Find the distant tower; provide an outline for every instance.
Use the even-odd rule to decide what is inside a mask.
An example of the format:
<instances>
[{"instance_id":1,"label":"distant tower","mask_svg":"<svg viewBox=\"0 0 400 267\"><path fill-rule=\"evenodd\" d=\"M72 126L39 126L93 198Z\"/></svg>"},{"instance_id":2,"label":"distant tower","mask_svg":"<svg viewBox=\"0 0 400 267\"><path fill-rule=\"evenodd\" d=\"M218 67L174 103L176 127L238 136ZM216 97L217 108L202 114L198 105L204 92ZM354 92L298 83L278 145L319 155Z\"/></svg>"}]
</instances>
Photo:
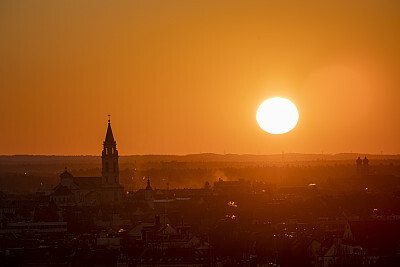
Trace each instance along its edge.
<instances>
[{"instance_id":1,"label":"distant tower","mask_svg":"<svg viewBox=\"0 0 400 267\"><path fill-rule=\"evenodd\" d=\"M364 174L368 174L369 170L369 161L365 155L365 158L363 160L363 170Z\"/></svg>"},{"instance_id":2,"label":"distant tower","mask_svg":"<svg viewBox=\"0 0 400 267\"><path fill-rule=\"evenodd\" d=\"M361 158L359 156L358 159L356 161L357 169L357 173L360 174L362 173L362 162L363 162Z\"/></svg>"},{"instance_id":3,"label":"distant tower","mask_svg":"<svg viewBox=\"0 0 400 267\"><path fill-rule=\"evenodd\" d=\"M114 139L110 123L110 118L108 121L108 126L106 135L105 140L103 144L102 159L102 185L119 185L119 179L118 156L118 152L116 148L116 143Z\"/></svg>"},{"instance_id":4,"label":"distant tower","mask_svg":"<svg viewBox=\"0 0 400 267\"><path fill-rule=\"evenodd\" d=\"M154 200L153 195L153 193L152 188L150 184L150 180L148 177L147 181L147 185L145 191L145 201L150 201Z\"/></svg>"}]
</instances>

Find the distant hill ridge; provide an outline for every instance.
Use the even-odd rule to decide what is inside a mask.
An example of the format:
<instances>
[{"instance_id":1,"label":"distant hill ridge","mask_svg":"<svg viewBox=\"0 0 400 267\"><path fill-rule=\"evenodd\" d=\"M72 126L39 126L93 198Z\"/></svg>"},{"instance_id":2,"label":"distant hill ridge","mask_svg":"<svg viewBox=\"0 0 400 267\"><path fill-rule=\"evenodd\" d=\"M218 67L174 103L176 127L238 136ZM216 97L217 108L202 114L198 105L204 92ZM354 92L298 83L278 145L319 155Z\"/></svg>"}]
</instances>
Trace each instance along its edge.
<instances>
[{"instance_id":1,"label":"distant hill ridge","mask_svg":"<svg viewBox=\"0 0 400 267\"><path fill-rule=\"evenodd\" d=\"M199 154L177 155L159 155L155 154L143 155L130 155L120 156L120 163L133 161L140 162L169 162L173 161L182 162L279 162L286 161L284 162L327 161L340 161L355 160L358 156L362 157L366 156L370 159L389 160L400 160L400 154L391 155L387 154L374 154L352 153L324 154L285 153L285 154L256 155L252 154L224 154L203 153ZM100 162L101 158L100 156L88 155L0 155L0 164L42 163L64 163L82 161L95 163Z\"/></svg>"}]
</instances>

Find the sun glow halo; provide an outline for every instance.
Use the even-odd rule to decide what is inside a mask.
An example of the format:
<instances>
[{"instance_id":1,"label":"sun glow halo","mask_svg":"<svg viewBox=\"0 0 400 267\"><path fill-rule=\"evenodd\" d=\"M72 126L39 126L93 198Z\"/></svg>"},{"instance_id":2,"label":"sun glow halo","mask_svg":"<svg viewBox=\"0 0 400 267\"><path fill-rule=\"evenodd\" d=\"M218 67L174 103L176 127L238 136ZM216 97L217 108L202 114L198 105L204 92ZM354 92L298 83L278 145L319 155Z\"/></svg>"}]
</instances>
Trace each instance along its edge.
<instances>
[{"instance_id":1,"label":"sun glow halo","mask_svg":"<svg viewBox=\"0 0 400 267\"><path fill-rule=\"evenodd\" d=\"M263 130L268 132L272 134L282 134L288 132L293 129L296 125L298 121L299 115L296 106L292 102L287 99L279 97L275 97L267 100L262 103L258 109L256 116L257 121L259 125Z\"/></svg>"}]
</instances>

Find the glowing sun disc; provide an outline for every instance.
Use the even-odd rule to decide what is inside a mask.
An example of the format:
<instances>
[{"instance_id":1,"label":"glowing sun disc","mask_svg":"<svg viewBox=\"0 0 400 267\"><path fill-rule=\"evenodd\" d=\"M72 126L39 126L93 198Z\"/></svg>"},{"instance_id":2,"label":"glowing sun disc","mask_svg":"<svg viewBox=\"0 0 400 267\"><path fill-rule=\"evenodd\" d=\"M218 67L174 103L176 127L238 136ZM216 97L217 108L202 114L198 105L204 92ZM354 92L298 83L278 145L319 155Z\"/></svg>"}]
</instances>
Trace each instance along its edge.
<instances>
[{"instance_id":1,"label":"glowing sun disc","mask_svg":"<svg viewBox=\"0 0 400 267\"><path fill-rule=\"evenodd\" d=\"M263 130L268 132L272 134L282 134L288 132L293 129L296 125L298 121L299 115L296 106L292 102L284 98L277 97L266 100L259 107L256 116L257 121L259 125Z\"/></svg>"}]
</instances>

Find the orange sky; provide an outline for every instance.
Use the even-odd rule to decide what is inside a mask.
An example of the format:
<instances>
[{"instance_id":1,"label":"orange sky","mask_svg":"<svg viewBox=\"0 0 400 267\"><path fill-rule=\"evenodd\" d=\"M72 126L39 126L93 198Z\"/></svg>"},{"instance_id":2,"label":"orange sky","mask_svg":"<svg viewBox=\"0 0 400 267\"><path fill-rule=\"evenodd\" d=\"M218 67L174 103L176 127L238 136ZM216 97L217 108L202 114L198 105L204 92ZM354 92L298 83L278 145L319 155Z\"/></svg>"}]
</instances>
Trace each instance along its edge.
<instances>
[{"instance_id":1,"label":"orange sky","mask_svg":"<svg viewBox=\"0 0 400 267\"><path fill-rule=\"evenodd\" d=\"M84 1L59 0L37 1L10 1L0 1L0 154L99 154L106 131L107 114L112 113L112 125L120 154L180 154L205 152L266 154L286 152L325 153L352 152L385 153L400 153L400 104L400 1L350 1L293 1L263 0L259 1L209 0ZM296 128L285 135L272 135L260 130L255 117L258 106L265 100L275 96L287 97L298 107L300 118Z\"/></svg>"}]
</instances>

